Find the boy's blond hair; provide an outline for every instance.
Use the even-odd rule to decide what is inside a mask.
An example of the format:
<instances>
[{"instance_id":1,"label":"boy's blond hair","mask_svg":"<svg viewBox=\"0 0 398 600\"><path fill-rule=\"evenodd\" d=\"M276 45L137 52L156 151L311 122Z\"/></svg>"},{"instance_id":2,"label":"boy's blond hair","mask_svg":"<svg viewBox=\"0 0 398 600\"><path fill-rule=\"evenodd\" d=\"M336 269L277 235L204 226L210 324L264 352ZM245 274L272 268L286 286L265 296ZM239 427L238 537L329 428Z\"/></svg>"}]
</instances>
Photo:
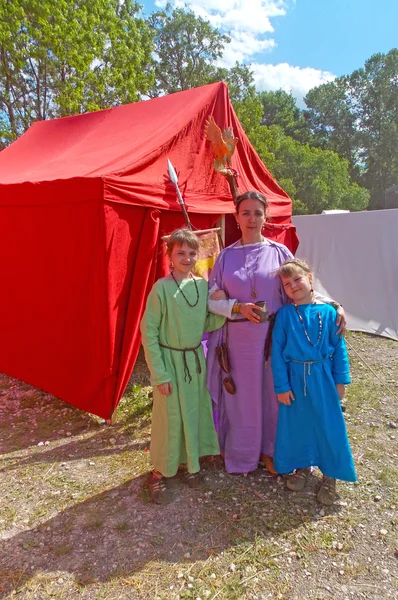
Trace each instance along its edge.
<instances>
[{"instance_id":1,"label":"boy's blond hair","mask_svg":"<svg viewBox=\"0 0 398 600\"><path fill-rule=\"evenodd\" d=\"M195 233L184 228L174 230L168 238L166 243L167 249L167 255L170 256L172 251L175 246L183 246L181 245L186 244L191 248L197 252L200 245L199 240Z\"/></svg>"}]
</instances>

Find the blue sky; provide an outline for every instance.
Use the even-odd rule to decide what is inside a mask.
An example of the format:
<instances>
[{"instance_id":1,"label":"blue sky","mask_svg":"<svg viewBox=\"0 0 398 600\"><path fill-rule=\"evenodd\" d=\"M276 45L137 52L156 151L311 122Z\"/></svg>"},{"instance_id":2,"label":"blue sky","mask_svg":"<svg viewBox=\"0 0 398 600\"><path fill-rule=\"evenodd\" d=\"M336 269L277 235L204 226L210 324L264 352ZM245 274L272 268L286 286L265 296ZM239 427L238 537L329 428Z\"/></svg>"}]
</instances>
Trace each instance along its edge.
<instances>
[{"instance_id":1,"label":"blue sky","mask_svg":"<svg viewBox=\"0 0 398 600\"><path fill-rule=\"evenodd\" d=\"M379 52L387 52L394 47L398 47L398 0L171 0L172 6L188 6L197 14L208 19L216 27L231 34L232 42L226 48L223 64L231 67L237 60L250 65L255 75L256 88L260 90L281 89L292 92L300 104L307 91L313 87L361 67L372 54ZM147 0L143 2L146 15L166 4L166 0Z\"/></svg>"}]
</instances>

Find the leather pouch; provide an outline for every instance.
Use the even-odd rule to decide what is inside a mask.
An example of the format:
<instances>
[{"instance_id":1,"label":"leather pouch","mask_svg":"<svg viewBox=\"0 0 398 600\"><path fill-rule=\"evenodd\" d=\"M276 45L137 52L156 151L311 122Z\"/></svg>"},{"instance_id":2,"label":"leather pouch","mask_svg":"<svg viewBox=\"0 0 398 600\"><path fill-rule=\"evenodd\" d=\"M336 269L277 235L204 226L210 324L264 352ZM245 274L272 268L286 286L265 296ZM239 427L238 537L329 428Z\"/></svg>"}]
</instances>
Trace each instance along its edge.
<instances>
[{"instance_id":1,"label":"leather pouch","mask_svg":"<svg viewBox=\"0 0 398 600\"><path fill-rule=\"evenodd\" d=\"M225 389L229 394L234 395L236 392L236 387L234 382L231 376L227 376L229 377L224 378L223 383Z\"/></svg>"}]
</instances>

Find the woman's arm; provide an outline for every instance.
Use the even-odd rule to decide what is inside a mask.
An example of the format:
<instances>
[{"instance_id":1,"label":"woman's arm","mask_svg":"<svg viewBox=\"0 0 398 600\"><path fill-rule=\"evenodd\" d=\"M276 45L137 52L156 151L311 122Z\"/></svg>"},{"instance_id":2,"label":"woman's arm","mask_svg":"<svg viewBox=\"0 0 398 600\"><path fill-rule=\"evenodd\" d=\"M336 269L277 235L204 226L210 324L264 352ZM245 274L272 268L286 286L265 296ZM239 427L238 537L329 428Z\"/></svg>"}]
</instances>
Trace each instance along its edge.
<instances>
[{"instance_id":1,"label":"woman's arm","mask_svg":"<svg viewBox=\"0 0 398 600\"><path fill-rule=\"evenodd\" d=\"M346 316L345 311L342 305L328 297L323 295L316 291L313 292L315 300L321 303L328 304L334 307L337 312L336 325L338 328L337 335L341 337L345 335L346 331Z\"/></svg>"},{"instance_id":2,"label":"woman's arm","mask_svg":"<svg viewBox=\"0 0 398 600\"><path fill-rule=\"evenodd\" d=\"M208 308L211 313L229 318L231 318L232 313L232 309L237 299L224 299L218 300L212 299L212 295L218 291L221 291L217 284L218 283L214 283L210 289L209 287L208 304Z\"/></svg>"}]
</instances>

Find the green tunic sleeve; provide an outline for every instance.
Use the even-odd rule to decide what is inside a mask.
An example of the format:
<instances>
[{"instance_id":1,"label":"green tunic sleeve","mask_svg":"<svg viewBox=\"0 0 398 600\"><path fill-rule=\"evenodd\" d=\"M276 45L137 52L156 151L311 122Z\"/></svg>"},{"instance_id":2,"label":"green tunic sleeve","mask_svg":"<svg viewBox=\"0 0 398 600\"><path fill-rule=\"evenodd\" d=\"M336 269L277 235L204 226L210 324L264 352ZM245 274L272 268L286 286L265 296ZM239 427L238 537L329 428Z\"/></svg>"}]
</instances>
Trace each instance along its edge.
<instances>
[{"instance_id":1,"label":"green tunic sleeve","mask_svg":"<svg viewBox=\"0 0 398 600\"><path fill-rule=\"evenodd\" d=\"M209 332L216 330L220 328L225 324L226 318L223 316L217 315L210 312L208 312L206 318L205 322L204 331Z\"/></svg>"},{"instance_id":2,"label":"green tunic sleeve","mask_svg":"<svg viewBox=\"0 0 398 600\"><path fill-rule=\"evenodd\" d=\"M167 373L159 344L159 333L162 316L162 300L160 292L159 284L155 284L149 294L146 307L145 312L140 325L142 336L142 341L144 349L146 362L150 371L152 385L155 386L172 381L170 375Z\"/></svg>"}]
</instances>

